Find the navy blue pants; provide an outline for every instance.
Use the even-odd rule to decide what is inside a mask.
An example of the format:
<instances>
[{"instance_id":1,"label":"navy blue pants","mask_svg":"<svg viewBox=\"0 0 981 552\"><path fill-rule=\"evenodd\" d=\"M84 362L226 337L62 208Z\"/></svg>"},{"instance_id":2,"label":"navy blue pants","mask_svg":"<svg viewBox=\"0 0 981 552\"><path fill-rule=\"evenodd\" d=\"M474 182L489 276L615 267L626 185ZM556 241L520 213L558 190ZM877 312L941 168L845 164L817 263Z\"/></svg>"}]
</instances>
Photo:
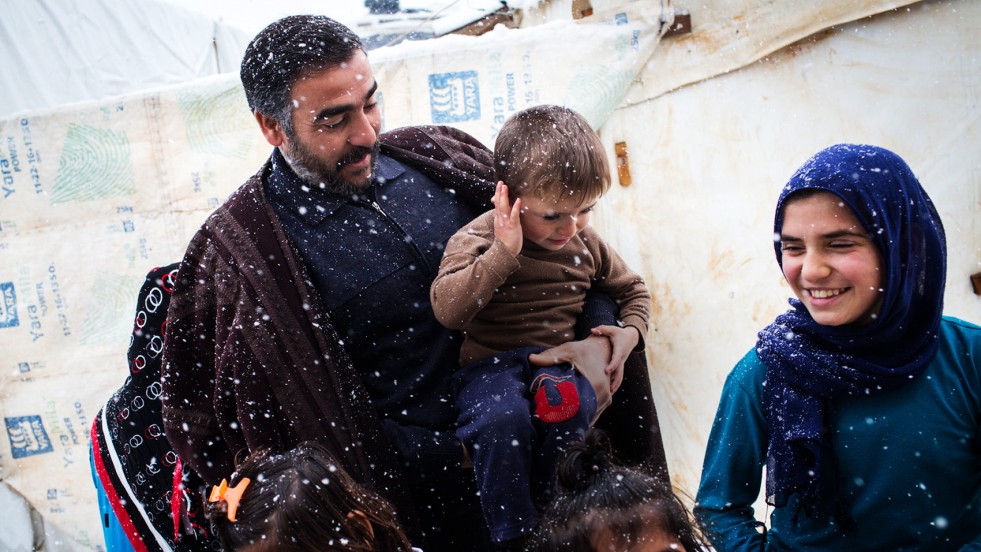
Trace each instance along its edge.
<instances>
[{"instance_id":1,"label":"navy blue pants","mask_svg":"<svg viewBox=\"0 0 981 552\"><path fill-rule=\"evenodd\" d=\"M596 413L597 400L590 382L568 364L541 368L529 364L528 355L542 351L543 347L528 347L507 352L463 366L454 376L455 399L459 412L457 436L466 447L474 467L483 512L494 541L499 542L519 537L533 530L538 523L539 513L536 503L547 499L551 492L557 458L566 445L581 439Z\"/></svg>"}]
</instances>

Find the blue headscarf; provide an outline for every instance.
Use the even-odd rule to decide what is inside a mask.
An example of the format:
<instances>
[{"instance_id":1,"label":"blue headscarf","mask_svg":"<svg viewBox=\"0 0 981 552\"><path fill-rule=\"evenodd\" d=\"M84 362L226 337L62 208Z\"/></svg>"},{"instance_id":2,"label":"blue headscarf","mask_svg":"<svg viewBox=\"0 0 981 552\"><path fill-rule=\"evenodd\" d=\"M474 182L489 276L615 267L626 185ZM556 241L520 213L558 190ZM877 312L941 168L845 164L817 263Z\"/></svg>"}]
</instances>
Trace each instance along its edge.
<instances>
[{"instance_id":1,"label":"blue headscarf","mask_svg":"<svg viewBox=\"0 0 981 552\"><path fill-rule=\"evenodd\" d=\"M835 193L855 215L881 254L884 294L880 312L870 325L823 326L814 321L801 301L790 299L791 308L758 334L757 355L768 367L763 396L764 412L770 427L766 489L767 503L783 507L791 494L800 493L799 505L808 511L816 507L821 491L819 478L824 464L830 461L831 398L843 396L871 394L898 387L916 377L934 357L942 311L946 269L945 233L935 207L906 163L893 152L870 145L839 144L820 151L794 173L778 198L774 223L775 237L781 233L784 204L798 191L812 189ZM782 267L781 245L775 238L774 250Z\"/></svg>"}]
</instances>

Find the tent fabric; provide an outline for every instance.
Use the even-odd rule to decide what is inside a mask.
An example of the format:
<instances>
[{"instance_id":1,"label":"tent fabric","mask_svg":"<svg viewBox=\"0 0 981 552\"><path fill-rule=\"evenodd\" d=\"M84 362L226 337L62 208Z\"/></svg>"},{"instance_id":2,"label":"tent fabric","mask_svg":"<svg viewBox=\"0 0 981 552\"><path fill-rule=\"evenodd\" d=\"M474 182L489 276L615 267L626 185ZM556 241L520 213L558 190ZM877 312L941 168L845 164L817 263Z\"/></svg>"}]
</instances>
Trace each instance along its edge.
<instances>
[{"instance_id":1,"label":"tent fabric","mask_svg":"<svg viewBox=\"0 0 981 552\"><path fill-rule=\"evenodd\" d=\"M800 40L841 24L859 20L892 9L915 3L920 0L900 0L885 2L878 0L826 0L819 2L808 0L784 0L754 5L754 9L739 9L738 13L726 14L713 0L703 0L699 2L687 2L683 5L690 12L696 32L681 36L676 42L679 47L662 49L651 63L660 69L654 82L637 83L622 107L656 98L673 90L744 67ZM649 67L649 72L653 72L656 67Z\"/></svg>"},{"instance_id":2,"label":"tent fabric","mask_svg":"<svg viewBox=\"0 0 981 552\"><path fill-rule=\"evenodd\" d=\"M7 6L0 21L0 53L4 62L4 78L0 80L0 118L24 111L35 111L45 108L127 94L163 85L184 83L205 76L238 71L242 53L252 36L248 32L186 10L176 9L162 0L142 0L135 2L113 2L109 0L38 0Z\"/></svg>"},{"instance_id":3,"label":"tent fabric","mask_svg":"<svg viewBox=\"0 0 981 552\"><path fill-rule=\"evenodd\" d=\"M505 117L529 105L554 101L581 110L599 131L610 157L631 172L631 185L617 184L597 207L593 223L652 288L654 307L647 351L654 393L674 484L694 496L701 458L725 372L755 342L755 332L784 307L788 291L771 261L772 206L780 186L802 161L828 144L845 141L875 143L903 155L935 201L949 233L947 313L972 321L981 320L981 305L968 283L981 251L981 205L977 202L981 140L975 99L981 86L980 3L963 0L826 2L820 10L806 2L689 1L693 33L661 39L659 21L673 11L638 10L640 2L594 1L596 15L576 21L558 12L545 24L513 30L498 28L479 37L449 36L370 52L380 86L384 128L431 123L458 126L490 145ZM18 531L0 532L0 547L49 550L99 550L101 533L88 462L89 430L98 411L129 374L125 356L132 327L133 305L148 268L174 262L205 217L267 158L270 149L256 129L235 74L196 77L91 102L24 110L0 121L0 346L5 353L0 378L0 515L14 520ZM70 44L19 49L10 67L48 62L48 48L67 58ZM92 79L102 79L95 54L74 61ZM21 26L51 20L34 11ZM555 2L537 7L544 14L569 3ZM50 88L69 87L60 73Z\"/></svg>"}]
</instances>

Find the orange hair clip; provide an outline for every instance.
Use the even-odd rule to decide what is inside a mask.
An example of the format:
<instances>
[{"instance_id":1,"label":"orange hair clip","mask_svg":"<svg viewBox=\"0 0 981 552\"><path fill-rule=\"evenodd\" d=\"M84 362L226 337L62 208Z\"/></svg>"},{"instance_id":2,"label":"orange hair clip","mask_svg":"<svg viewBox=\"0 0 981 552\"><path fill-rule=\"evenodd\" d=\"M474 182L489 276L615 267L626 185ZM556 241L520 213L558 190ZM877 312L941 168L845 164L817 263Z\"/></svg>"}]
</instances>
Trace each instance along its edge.
<instances>
[{"instance_id":1,"label":"orange hair clip","mask_svg":"<svg viewBox=\"0 0 981 552\"><path fill-rule=\"evenodd\" d=\"M227 506L227 517L229 521L235 522L237 510L242 495L250 482L250 478L242 478L236 487L229 487L226 479L223 479L220 485L214 486L209 497L209 502L225 502Z\"/></svg>"}]
</instances>

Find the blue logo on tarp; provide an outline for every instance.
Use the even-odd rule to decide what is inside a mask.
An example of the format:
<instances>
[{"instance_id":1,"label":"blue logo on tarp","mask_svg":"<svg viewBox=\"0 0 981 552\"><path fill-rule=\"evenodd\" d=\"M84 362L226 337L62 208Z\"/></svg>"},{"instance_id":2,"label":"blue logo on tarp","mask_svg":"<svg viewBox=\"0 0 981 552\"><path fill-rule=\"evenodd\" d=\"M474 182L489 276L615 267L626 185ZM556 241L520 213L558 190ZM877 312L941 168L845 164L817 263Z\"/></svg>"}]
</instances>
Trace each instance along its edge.
<instances>
[{"instance_id":1,"label":"blue logo on tarp","mask_svg":"<svg viewBox=\"0 0 981 552\"><path fill-rule=\"evenodd\" d=\"M0 285L0 328L11 327L15 327L19 325L19 321L16 306L16 297L14 285L10 282L2 282Z\"/></svg>"},{"instance_id":2,"label":"blue logo on tarp","mask_svg":"<svg viewBox=\"0 0 981 552\"><path fill-rule=\"evenodd\" d=\"M431 110L433 124L454 123L480 119L479 85L476 71L457 72L430 74L429 82Z\"/></svg>"},{"instance_id":3,"label":"blue logo on tarp","mask_svg":"<svg viewBox=\"0 0 981 552\"><path fill-rule=\"evenodd\" d=\"M49 453L53 451L52 443L47 434L40 416L33 415L29 416L11 417L4 418L8 435L10 441L12 457L16 459L45 453Z\"/></svg>"}]
</instances>

